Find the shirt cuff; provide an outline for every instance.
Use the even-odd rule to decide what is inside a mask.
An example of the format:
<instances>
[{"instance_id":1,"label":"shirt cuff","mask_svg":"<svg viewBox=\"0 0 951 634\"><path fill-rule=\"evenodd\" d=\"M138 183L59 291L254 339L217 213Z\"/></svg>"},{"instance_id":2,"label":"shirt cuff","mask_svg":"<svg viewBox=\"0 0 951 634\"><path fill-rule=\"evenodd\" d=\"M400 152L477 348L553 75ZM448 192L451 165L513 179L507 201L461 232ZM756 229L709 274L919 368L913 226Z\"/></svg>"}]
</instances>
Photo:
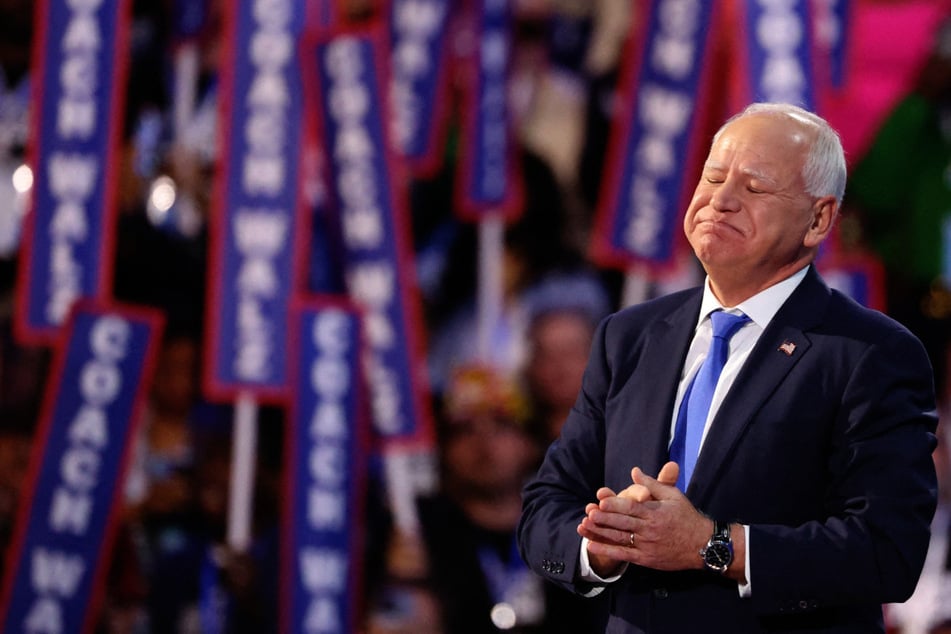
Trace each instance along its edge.
<instances>
[{"instance_id":1,"label":"shirt cuff","mask_svg":"<svg viewBox=\"0 0 951 634\"><path fill-rule=\"evenodd\" d=\"M745 538L745 560L744 564L746 584L738 584L738 590L741 598L751 598L751 585L750 562L750 552L749 525L742 525L743 527Z\"/></svg>"},{"instance_id":2,"label":"shirt cuff","mask_svg":"<svg viewBox=\"0 0 951 634\"><path fill-rule=\"evenodd\" d=\"M597 575L591 567L588 556L587 550L588 538L582 538L579 556L580 565L579 568L579 576L584 581L593 584L598 584L594 588L582 596L591 597L595 596L603 591L605 585L615 582L620 579L627 568L627 563L623 562L618 574L607 578L603 578Z\"/></svg>"}]
</instances>

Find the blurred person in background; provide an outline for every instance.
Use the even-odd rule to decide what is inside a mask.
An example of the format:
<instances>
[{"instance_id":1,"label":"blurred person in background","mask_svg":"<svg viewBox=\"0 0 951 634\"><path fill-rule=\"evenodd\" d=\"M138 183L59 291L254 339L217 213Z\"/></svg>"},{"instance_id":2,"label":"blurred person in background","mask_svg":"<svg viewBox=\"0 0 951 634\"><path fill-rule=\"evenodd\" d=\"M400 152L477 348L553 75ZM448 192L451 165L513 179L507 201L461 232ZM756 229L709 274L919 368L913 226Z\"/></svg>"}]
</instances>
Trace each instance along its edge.
<instances>
[{"instance_id":1,"label":"blurred person in background","mask_svg":"<svg viewBox=\"0 0 951 634\"><path fill-rule=\"evenodd\" d=\"M528 569L519 556L514 535L521 508L521 488L539 460L539 448L529 431L529 402L521 386L506 373L484 365L464 365L455 369L444 397L440 423L441 490L435 495L418 500L420 523L428 568L427 581L437 601L444 633L450 634L479 634L506 631L521 633L538 632L592 632L592 606L543 582Z\"/></svg>"},{"instance_id":2,"label":"blurred person in background","mask_svg":"<svg viewBox=\"0 0 951 634\"><path fill-rule=\"evenodd\" d=\"M161 346L147 403L134 445L133 461L126 482L126 521L122 530L130 530L136 550L125 549L125 557L137 556L148 587L148 622L152 632L188 633L214 630L227 625L229 632L265 632L274 625L276 576L276 548L278 458L274 436L281 430L282 421L268 419L276 415L272 408L262 409L255 501L254 543L248 553L236 552L225 541L230 480L231 408L206 402L200 395L200 336L181 323L170 322Z\"/></svg>"},{"instance_id":3,"label":"blurred person in background","mask_svg":"<svg viewBox=\"0 0 951 634\"><path fill-rule=\"evenodd\" d=\"M189 494L187 475L193 466L195 457L193 412L199 400L199 343L197 337L172 331L164 338L160 347L154 377L134 447L134 458L126 479L126 502L133 507L141 507L142 513L168 513L185 502Z\"/></svg>"},{"instance_id":4,"label":"blurred person in background","mask_svg":"<svg viewBox=\"0 0 951 634\"><path fill-rule=\"evenodd\" d=\"M951 473L948 469L951 465L946 426L938 425L938 445L933 454L939 484L938 493L938 505L932 524L932 531L926 559L915 591L906 602L885 605L886 622L888 634L951 634L951 546L949 527L951 523L951 487L947 486Z\"/></svg>"},{"instance_id":5,"label":"blurred person in background","mask_svg":"<svg viewBox=\"0 0 951 634\"><path fill-rule=\"evenodd\" d=\"M174 505L143 510L132 525L149 590L147 599L149 631L188 634L203 632L264 633L277 631L278 552L277 547L278 517L277 469L263 460L256 466L255 501L251 544L246 551L235 550L227 541L228 502L231 476L230 437L205 431L198 434L193 443L194 456L189 467L178 469L181 488Z\"/></svg>"},{"instance_id":6,"label":"blurred person in background","mask_svg":"<svg viewBox=\"0 0 951 634\"><path fill-rule=\"evenodd\" d=\"M578 395L594 332L599 320L608 314L610 306L607 293L596 276L580 274L574 277L557 279L540 285L529 293L527 300L529 311L526 358L523 374L531 405L533 428L545 447L559 436L561 427Z\"/></svg>"},{"instance_id":7,"label":"blurred person in background","mask_svg":"<svg viewBox=\"0 0 951 634\"><path fill-rule=\"evenodd\" d=\"M543 441L551 442L559 436L561 427L577 397L585 367L595 325L582 312L566 309L558 311L549 311L537 317L530 323L528 338L528 360L525 374L533 403L537 430Z\"/></svg>"}]
</instances>

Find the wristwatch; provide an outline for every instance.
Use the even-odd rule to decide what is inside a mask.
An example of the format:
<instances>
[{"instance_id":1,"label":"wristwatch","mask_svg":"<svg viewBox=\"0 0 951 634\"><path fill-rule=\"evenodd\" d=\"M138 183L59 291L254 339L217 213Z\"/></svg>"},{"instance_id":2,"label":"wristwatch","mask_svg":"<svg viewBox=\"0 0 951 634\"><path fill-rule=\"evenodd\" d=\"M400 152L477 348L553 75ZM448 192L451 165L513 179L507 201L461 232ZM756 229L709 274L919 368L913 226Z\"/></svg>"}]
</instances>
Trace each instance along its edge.
<instances>
[{"instance_id":1,"label":"wristwatch","mask_svg":"<svg viewBox=\"0 0 951 634\"><path fill-rule=\"evenodd\" d=\"M733 560L733 545L729 523L714 521L714 527L713 534L706 546L699 551L705 566L708 570L722 574L726 572Z\"/></svg>"}]
</instances>

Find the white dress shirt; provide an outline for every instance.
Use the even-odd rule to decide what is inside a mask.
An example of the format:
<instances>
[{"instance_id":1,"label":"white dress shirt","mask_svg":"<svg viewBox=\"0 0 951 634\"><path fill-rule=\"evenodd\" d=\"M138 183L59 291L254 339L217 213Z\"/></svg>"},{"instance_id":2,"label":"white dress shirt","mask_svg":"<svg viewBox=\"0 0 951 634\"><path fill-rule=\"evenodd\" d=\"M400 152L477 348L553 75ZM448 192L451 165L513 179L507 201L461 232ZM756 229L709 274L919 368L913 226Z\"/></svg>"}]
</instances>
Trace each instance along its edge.
<instances>
[{"instance_id":1,"label":"white dress shirt","mask_svg":"<svg viewBox=\"0 0 951 634\"><path fill-rule=\"evenodd\" d=\"M753 348L776 313L802 281L808 270L807 266L787 278L762 291L734 307L723 307L710 289L709 278L705 279L703 296L696 329L683 366L672 415L670 437L672 439L680 405L686 390L707 355L712 337L712 321L708 316L717 309L733 313L742 312L750 318L730 340L728 357L715 389L701 441L701 453L711 422ZM583 580L601 584L610 583L619 579L626 566L616 575L605 579L596 575L590 566L587 553L587 538L582 538L580 554L580 573ZM744 526L746 537L745 574L747 583L739 586L740 595L748 598L751 594L749 531L748 526ZM596 587L588 596L593 596L601 591L603 587Z\"/></svg>"}]
</instances>

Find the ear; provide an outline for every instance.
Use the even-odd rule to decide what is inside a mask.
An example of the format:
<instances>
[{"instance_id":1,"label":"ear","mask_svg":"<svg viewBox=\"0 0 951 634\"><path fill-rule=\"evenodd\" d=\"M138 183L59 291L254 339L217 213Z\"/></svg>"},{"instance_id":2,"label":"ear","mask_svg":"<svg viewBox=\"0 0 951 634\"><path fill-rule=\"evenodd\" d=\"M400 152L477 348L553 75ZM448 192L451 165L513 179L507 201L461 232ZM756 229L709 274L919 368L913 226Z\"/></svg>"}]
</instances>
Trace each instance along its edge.
<instances>
[{"instance_id":1,"label":"ear","mask_svg":"<svg viewBox=\"0 0 951 634\"><path fill-rule=\"evenodd\" d=\"M808 248L816 247L824 240L828 237L831 232L838 213L838 202L836 198L830 195L818 199L813 205L811 219L812 221L804 237L804 245Z\"/></svg>"}]
</instances>

